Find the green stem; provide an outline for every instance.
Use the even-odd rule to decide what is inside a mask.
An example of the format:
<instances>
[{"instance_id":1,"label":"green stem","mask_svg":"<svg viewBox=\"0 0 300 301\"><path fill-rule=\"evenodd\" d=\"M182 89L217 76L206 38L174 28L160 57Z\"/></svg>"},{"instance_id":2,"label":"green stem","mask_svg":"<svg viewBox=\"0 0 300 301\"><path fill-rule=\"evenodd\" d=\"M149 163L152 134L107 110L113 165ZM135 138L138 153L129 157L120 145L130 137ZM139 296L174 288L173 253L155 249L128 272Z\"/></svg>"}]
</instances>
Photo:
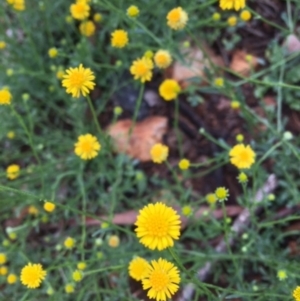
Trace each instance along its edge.
<instances>
[{"instance_id":1,"label":"green stem","mask_svg":"<svg viewBox=\"0 0 300 301\"><path fill-rule=\"evenodd\" d=\"M269 149L259 161L258 160L256 165L258 166L271 154L272 154L273 151L280 146L281 146L282 142L283 141L280 141L278 142Z\"/></svg>"},{"instance_id":2,"label":"green stem","mask_svg":"<svg viewBox=\"0 0 300 301\"><path fill-rule=\"evenodd\" d=\"M134 127L137 119L138 113L140 109L142 103L142 99L143 99L145 85L143 83L140 88L139 94L135 108L133 118L132 124L131 124L129 132L129 138L130 138Z\"/></svg>"},{"instance_id":3,"label":"green stem","mask_svg":"<svg viewBox=\"0 0 300 301\"><path fill-rule=\"evenodd\" d=\"M90 109L92 113L95 124L100 136L102 137L103 135L99 122L97 116L96 112L90 97L91 96L87 95L86 98L88 102Z\"/></svg>"}]
</instances>

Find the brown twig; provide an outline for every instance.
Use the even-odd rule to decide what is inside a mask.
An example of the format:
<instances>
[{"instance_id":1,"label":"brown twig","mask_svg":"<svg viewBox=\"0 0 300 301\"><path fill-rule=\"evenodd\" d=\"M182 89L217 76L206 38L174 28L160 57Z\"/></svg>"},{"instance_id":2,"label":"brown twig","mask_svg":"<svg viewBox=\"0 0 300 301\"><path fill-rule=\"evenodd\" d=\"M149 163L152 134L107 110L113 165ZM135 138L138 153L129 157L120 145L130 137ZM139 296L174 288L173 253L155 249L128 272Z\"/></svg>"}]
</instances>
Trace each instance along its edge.
<instances>
[{"instance_id":1,"label":"brown twig","mask_svg":"<svg viewBox=\"0 0 300 301\"><path fill-rule=\"evenodd\" d=\"M232 226L231 231L233 234L228 237L228 245L232 246L234 240L237 236L242 234L250 223L250 213L249 209L244 209L236 219ZM260 203L263 199L265 195L269 194L274 191L277 185L277 181L275 175L271 174L268 178L266 182L261 189L258 190L253 200L253 203ZM178 301L188 301L192 299L195 289L195 285L192 283L188 283L183 289L180 296L179 295ZM209 274L215 262L208 262L197 272L197 276L200 281L205 281ZM218 253L224 253L226 250L226 243L224 239L216 246L215 251ZM256 213L259 209L258 207Z\"/></svg>"}]
</instances>

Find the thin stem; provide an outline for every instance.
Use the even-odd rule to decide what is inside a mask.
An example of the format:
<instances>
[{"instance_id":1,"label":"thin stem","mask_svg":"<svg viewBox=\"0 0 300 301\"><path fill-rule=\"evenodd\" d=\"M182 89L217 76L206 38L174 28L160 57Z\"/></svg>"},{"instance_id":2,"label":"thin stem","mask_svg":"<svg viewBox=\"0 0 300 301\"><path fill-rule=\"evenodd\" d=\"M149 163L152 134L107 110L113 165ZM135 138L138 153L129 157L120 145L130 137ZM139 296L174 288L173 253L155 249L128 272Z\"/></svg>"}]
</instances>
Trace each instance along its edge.
<instances>
[{"instance_id":1,"label":"thin stem","mask_svg":"<svg viewBox=\"0 0 300 301\"><path fill-rule=\"evenodd\" d=\"M144 93L144 90L145 86L143 83L140 88L139 94L135 108L133 118L132 124L131 124L129 132L129 138L130 138L134 127L137 119L138 113L140 109Z\"/></svg>"},{"instance_id":2,"label":"thin stem","mask_svg":"<svg viewBox=\"0 0 300 301\"><path fill-rule=\"evenodd\" d=\"M103 134L103 133L100 126L97 116L96 112L90 97L91 96L87 95L86 98L88 102L90 109L92 113L95 124L100 136L104 135Z\"/></svg>"},{"instance_id":3,"label":"thin stem","mask_svg":"<svg viewBox=\"0 0 300 301\"><path fill-rule=\"evenodd\" d=\"M280 146L281 146L282 142L283 141L280 141L278 142L269 149L264 155L257 163L257 167L258 166L271 154L272 154L273 151Z\"/></svg>"}]
</instances>

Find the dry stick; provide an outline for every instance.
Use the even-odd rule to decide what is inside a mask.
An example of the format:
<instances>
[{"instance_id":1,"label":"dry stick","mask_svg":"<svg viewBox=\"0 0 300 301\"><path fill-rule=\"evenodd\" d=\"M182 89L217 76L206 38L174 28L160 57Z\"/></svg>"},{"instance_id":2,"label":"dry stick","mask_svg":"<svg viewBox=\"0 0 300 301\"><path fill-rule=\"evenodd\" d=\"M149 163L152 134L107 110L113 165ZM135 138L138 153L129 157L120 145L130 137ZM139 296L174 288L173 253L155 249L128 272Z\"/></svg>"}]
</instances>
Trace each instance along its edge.
<instances>
[{"instance_id":1,"label":"dry stick","mask_svg":"<svg viewBox=\"0 0 300 301\"><path fill-rule=\"evenodd\" d=\"M232 226L231 231L235 234L228 236L228 245L232 246L234 239L237 235L241 235L247 227L250 222L250 213L249 209L244 209L241 213L236 219ZM274 191L277 185L277 180L275 175L271 174L261 189L258 190L254 199L252 203L259 203L263 200L264 196L269 194ZM192 299L195 289L195 285L192 283L188 283L183 289L181 294L177 300L180 301L187 301ZM215 262L208 262L197 272L197 276L200 281L205 281L209 274ZM217 246L214 250L218 253L224 253L227 247L224 238ZM256 211L260 210L258 207Z\"/></svg>"}]
</instances>

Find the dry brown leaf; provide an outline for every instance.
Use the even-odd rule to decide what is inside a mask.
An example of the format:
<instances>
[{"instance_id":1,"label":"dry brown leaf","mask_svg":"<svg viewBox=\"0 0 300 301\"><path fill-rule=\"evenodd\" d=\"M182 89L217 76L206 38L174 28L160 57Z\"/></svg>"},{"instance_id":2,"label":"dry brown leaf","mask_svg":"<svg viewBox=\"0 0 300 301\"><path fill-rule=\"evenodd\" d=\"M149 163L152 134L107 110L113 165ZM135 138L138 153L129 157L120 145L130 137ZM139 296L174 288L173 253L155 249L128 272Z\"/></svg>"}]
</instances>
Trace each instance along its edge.
<instances>
[{"instance_id":1,"label":"dry brown leaf","mask_svg":"<svg viewBox=\"0 0 300 301\"><path fill-rule=\"evenodd\" d=\"M152 116L140 122L137 122L134 127L129 138L129 134L132 124L132 120L128 119L119 121L108 128L107 132L112 138L115 146L115 150L120 153L124 153L133 158L139 159L141 161L151 161L150 152L153 145L157 143L161 143L164 134L166 133L168 121L166 117L158 116Z\"/></svg>"},{"instance_id":2,"label":"dry brown leaf","mask_svg":"<svg viewBox=\"0 0 300 301\"><path fill-rule=\"evenodd\" d=\"M211 49L203 44L203 48L205 55L201 50L197 48L184 49L185 64L179 61L175 61L172 68L170 72L170 76L181 84L182 87L184 88L191 84L190 79L194 77L205 77L204 70L206 68L210 68L210 60L214 64L218 66L225 66L221 57L216 55ZM205 56L208 55L209 59Z\"/></svg>"},{"instance_id":3,"label":"dry brown leaf","mask_svg":"<svg viewBox=\"0 0 300 301\"><path fill-rule=\"evenodd\" d=\"M300 51L300 41L298 37L296 35L292 34L285 39L284 46L287 50L289 54L291 53Z\"/></svg>"},{"instance_id":4,"label":"dry brown leaf","mask_svg":"<svg viewBox=\"0 0 300 301\"><path fill-rule=\"evenodd\" d=\"M237 73L238 73L244 76L249 76L251 69L253 70L257 67L258 63L258 59L255 56L251 55L251 60L247 59L248 54L244 51L242 50L238 50L234 52L230 66L230 69Z\"/></svg>"}]
</instances>

